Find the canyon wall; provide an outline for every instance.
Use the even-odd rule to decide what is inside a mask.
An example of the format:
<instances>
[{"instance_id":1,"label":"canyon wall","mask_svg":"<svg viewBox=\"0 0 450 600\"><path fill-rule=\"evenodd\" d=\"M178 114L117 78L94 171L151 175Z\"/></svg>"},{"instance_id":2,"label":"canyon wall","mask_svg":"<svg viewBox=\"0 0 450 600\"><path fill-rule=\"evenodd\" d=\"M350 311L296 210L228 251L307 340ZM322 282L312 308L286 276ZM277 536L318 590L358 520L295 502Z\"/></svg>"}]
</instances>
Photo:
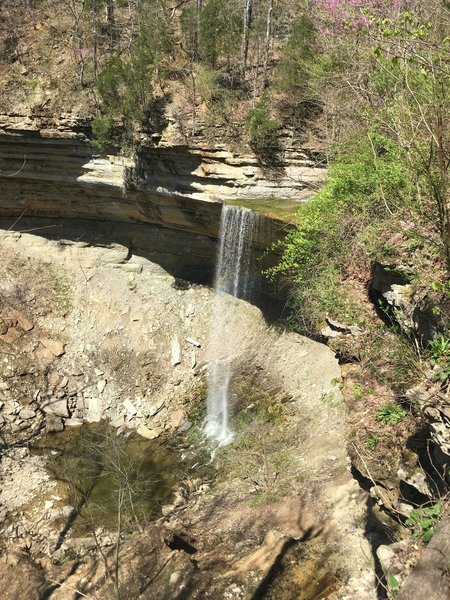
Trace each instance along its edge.
<instances>
[{"instance_id":1,"label":"canyon wall","mask_svg":"<svg viewBox=\"0 0 450 600\"><path fill-rule=\"evenodd\" d=\"M210 147L201 136L188 146L171 121L162 133L147 137L134 159L117 156L101 157L90 141L90 126L89 121L68 116L53 121L44 117L0 114L0 215L3 227L21 230L42 226L44 235L53 239L82 239L90 244L118 243L134 253L158 261L176 276L196 281L210 281L213 271L222 202L230 198L289 197L300 201L310 195L311 188L323 181L325 170L301 152L291 152L284 167L276 172L268 173L258 165L255 157L234 154L221 147ZM283 233L286 224L274 222L267 245Z\"/></svg>"}]
</instances>

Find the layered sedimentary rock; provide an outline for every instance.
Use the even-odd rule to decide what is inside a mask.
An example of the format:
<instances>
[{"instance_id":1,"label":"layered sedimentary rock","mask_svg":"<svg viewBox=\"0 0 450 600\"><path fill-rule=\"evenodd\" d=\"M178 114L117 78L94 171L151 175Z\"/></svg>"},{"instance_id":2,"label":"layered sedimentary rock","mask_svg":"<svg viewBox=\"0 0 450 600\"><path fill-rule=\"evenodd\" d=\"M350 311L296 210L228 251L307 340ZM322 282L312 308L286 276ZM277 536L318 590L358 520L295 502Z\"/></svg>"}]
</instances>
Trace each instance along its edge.
<instances>
[{"instance_id":1,"label":"layered sedimentary rock","mask_svg":"<svg viewBox=\"0 0 450 600\"><path fill-rule=\"evenodd\" d=\"M67 239L78 239L80 232L94 244L105 242L122 244L149 257L159 256L162 263L177 276L203 281L208 280L212 273L222 202L231 197L287 196L300 200L310 194L310 189L324 179L324 168L314 166L314 160L301 153L291 153L289 160L281 170L267 174L252 156L235 155L218 146L211 148L201 136L188 147L171 122L161 134L149 136L134 159L115 156L101 157L90 141L90 125L88 121L68 116L56 120L18 115L0 115L0 215L4 227L22 230L26 227L52 226L49 236L65 235ZM276 225L272 230L266 246L282 231ZM29 218L52 219L51 223L25 222Z\"/></svg>"},{"instance_id":2,"label":"layered sedimentary rock","mask_svg":"<svg viewBox=\"0 0 450 600\"><path fill-rule=\"evenodd\" d=\"M220 212L220 201L201 201L170 193L161 193L155 189L138 190L126 176L131 169L131 161L121 157L100 158L87 139L80 124L75 123L72 129L41 127L34 121L35 128L25 129L27 123L21 122L5 126L0 130L1 216L17 215L80 218L150 224L216 237Z\"/></svg>"}]
</instances>

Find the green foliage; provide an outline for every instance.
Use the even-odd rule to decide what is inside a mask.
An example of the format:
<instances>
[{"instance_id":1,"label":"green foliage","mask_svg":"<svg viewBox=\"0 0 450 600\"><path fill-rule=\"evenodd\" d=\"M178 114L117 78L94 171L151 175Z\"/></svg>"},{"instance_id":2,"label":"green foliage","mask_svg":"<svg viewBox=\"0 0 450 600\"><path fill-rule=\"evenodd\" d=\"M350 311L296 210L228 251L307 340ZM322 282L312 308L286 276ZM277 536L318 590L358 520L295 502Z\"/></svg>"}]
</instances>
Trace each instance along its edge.
<instances>
[{"instance_id":1,"label":"green foliage","mask_svg":"<svg viewBox=\"0 0 450 600\"><path fill-rule=\"evenodd\" d=\"M160 38L149 29L143 29L135 41L131 50L129 59L125 60L122 56L113 56L99 75L96 83L98 91L102 100L101 107L101 116L93 121L93 133L98 146L104 149L111 145L126 148L131 146L133 142L133 129L136 124L142 122L150 113L153 103L153 87L152 82L156 69L160 66L161 56L168 52L171 44L170 35Z\"/></svg>"},{"instance_id":2,"label":"green foliage","mask_svg":"<svg viewBox=\"0 0 450 600\"><path fill-rule=\"evenodd\" d=\"M300 318L308 319L313 329L322 322L326 313L337 318L347 319L353 316L354 311L341 286L342 275L349 261L358 251L365 252L364 237L366 230L373 227L376 222L385 220L387 215L405 202L405 196L409 187L408 176L399 160L400 149L388 139L373 131L365 138L356 140L339 148L336 162L331 166L327 185L308 202L300 206L298 213L298 223L296 229L289 232L281 245L283 252L279 264L267 272L268 277L286 276L293 280L295 287L292 303Z\"/></svg>"},{"instance_id":3,"label":"green foliage","mask_svg":"<svg viewBox=\"0 0 450 600\"><path fill-rule=\"evenodd\" d=\"M387 583L388 587L391 597L395 599L398 595L400 589L400 585L399 582L395 576L391 574L388 574L387 579Z\"/></svg>"},{"instance_id":4,"label":"green foliage","mask_svg":"<svg viewBox=\"0 0 450 600\"><path fill-rule=\"evenodd\" d=\"M370 432L369 434L368 432L366 439L366 443L369 449L374 450L377 448L378 442L378 438L376 434L372 432Z\"/></svg>"},{"instance_id":5,"label":"green foliage","mask_svg":"<svg viewBox=\"0 0 450 600\"><path fill-rule=\"evenodd\" d=\"M263 164L268 166L275 165L278 159L279 146L278 143L278 132L280 125L278 122L271 118L269 108L269 100L267 94L264 94L253 109L248 112L245 119L245 124L247 133L250 139L250 146Z\"/></svg>"},{"instance_id":6,"label":"green foliage","mask_svg":"<svg viewBox=\"0 0 450 600\"><path fill-rule=\"evenodd\" d=\"M198 53L201 60L212 68L215 68L219 59L229 61L230 57L240 48L240 36L241 26L240 19L230 9L229 5L221 0L209 0L200 15L200 21Z\"/></svg>"},{"instance_id":7,"label":"green foliage","mask_svg":"<svg viewBox=\"0 0 450 600\"><path fill-rule=\"evenodd\" d=\"M273 87L282 94L277 103L278 112L283 123L299 130L303 127L307 121L316 117L322 112L323 104L318 94L317 80L323 78L324 72L330 67L329 56L317 50L317 33L309 16L303 13L294 21L290 35L287 42L282 51L274 76Z\"/></svg>"},{"instance_id":8,"label":"green foliage","mask_svg":"<svg viewBox=\"0 0 450 600\"><path fill-rule=\"evenodd\" d=\"M395 425L399 424L407 415L407 411L400 406L392 402L388 402L383 406L378 409L376 416L376 420L384 424Z\"/></svg>"},{"instance_id":9,"label":"green foliage","mask_svg":"<svg viewBox=\"0 0 450 600\"><path fill-rule=\"evenodd\" d=\"M429 342L429 353L432 364L436 367L436 379L444 382L448 380L450 376L450 337L448 337L448 333L439 333L434 339Z\"/></svg>"},{"instance_id":10,"label":"green foliage","mask_svg":"<svg viewBox=\"0 0 450 600\"><path fill-rule=\"evenodd\" d=\"M221 143L225 140L231 144L236 143L241 143L242 133L242 129L233 116L238 96L238 91L231 88L225 84L222 74L217 70L206 67L198 68L197 77L197 86L199 94L207 106L208 110L205 120L205 127L207 136L214 142L219 133Z\"/></svg>"},{"instance_id":11,"label":"green foliage","mask_svg":"<svg viewBox=\"0 0 450 600\"><path fill-rule=\"evenodd\" d=\"M292 94L291 98L293 102L304 99L305 93L308 89L308 83L310 75L310 63L315 56L313 44L316 37L316 32L310 19L306 14L302 14L293 24L291 33L287 43L283 49L277 68L274 83L277 89Z\"/></svg>"},{"instance_id":12,"label":"green foliage","mask_svg":"<svg viewBox=\"0 0 450 600\"><path fill-rule=\"evenodd\" d=\"M413 510L406 521L406 525L414 529L414 535L417 539L419 536L426 545L428 543L434 534L436 525L442 516L443 508L441 503L437 503L427 508L422 507Z\"/></svg>"},{"instance_id":13,"label":"green foliage","mask_svg":"<svg viewBox=\"0 0 450 600\"><path fill-rule=\"evenodd\" d=\"M357 383L355 383L353 387L353 394L356 399L362 399L364 395L364 390L361 384Z\"/></svg>"},{"instance_id":14,"label":"green foliage","mask_svg":"<svg viewBox=\"0 0 450 600\"><path fill-rule=\"evenodd\" d=\"M430 356L432 360L436 365L442 362L440 361L445 361L447 363L450 359L450 338L444 334L440 333L434 339L429 342Z\"/></svg>"},{"instance_id":15,"label":"green foliage","mask_svg":"<svg viewBox=\"0 0 450 600\"><path fill-rule=\"evenodd\" d=\"M100 151L105 151L110 147L119 147L122 139L122 132L117 127L111 117L106 115L93 119L91 124L94 140L94 144Z\"/></svg>"},{"instance_id":16,"label":"green foliage","mask_svg":"<svg viewBox=\"0 0 450 600\"><path fill-rule=\"evenodd\" d=\"M180 25L181 35L183 42L183 46L189 55L194 58L197 50L197 20L195 6L192 4L183 8L180 15Z\"/></svg>"}]
</instances>

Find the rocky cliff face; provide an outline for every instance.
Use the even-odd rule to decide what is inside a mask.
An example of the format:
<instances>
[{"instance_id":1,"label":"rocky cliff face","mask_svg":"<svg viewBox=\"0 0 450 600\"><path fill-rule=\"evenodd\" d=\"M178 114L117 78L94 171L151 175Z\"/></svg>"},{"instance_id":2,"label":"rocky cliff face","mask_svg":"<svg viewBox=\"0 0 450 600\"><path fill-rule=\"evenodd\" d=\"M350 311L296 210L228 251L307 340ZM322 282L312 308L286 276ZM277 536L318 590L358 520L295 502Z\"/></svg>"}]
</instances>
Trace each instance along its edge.
<instances>
[{"instance_id":1,"label":"rocky cliff face","mask_svg":"<svg viewBox=\"0 0 450 600\"><path fill-rule=\"evenodd\" d=\"M201 202L178 194L167 194L156 187L139 190L128 175L133 170L132 161L119 157L100 158L87 139L88 123L79 121L65 120L55 124L37 120L15 118L11 120L0 120L1 184L2 192L1 215L6 216L21 214L28 216L51 216L116 221L154 225L211 236L217 236L220 203L216 201Z\"/></svg>"},{"instance_id":2,"label":"rocky cliff face","mask_svg":"<svg viewBox=\"0 0 450 600\"><path fill-rule=\"evenodd\" d=\"M90 130L89 121L68 117L51 121L42 117L2 115L0 119L0 215L6 228L46 227L50 237L65 235L69 239L78 239L81 233L89 243L96 244L102 240L120 244L153 259L158 256L163 265L177 276L206 282L212 274L222 201L232 197L284 196L300 200L309 194L310 188L324 179L324 168L315 168L314 160L301 153L291 153L283 171L268 175L258 166L255 157L235 155L220 148L208 148L204 140L199 139L193 147L188 147L171 122L162 133L147 139L146 145L133 160L116 156L100 157L89 141ZM52 218L52 222L25 222L26 218ZM276 237L281 228L274 227L271 236Z\"/></svg>"},{"instance_id":3,"label":"rocky cliff face","mask_svg":"<svg viewBox=\"0 0 450 600\"><path fill-rule=\"evenodd\" d=\"M283 163L278 169L272 171L261 167L254 155L230 152L221 144L211 144L201 135L191 139L189 145L171 120L162 132L143 138L141 148L133 160L115 156L103 160L89 143L90 129L89 121L69 116L53 119L20 115L0 115L0 165L4 191L27 183L76 185L80 196L90 187L96 190L97 202L89 211L89 217L108 218L149 222L185 229L193 228L189 221L194 221L197 232L215 235L213 223L220 208L216 204L231 198L283 197L300 201L310 196L311 192L323 183L326 171L321 156L312 150L296 150L285 144ZM123 213L114 204L105 206L101 200L109 197L117 202L123 194ZM211 206L197 205L197 200L208 202ZM153 212L145 210L145 205L157 207ZM68 207L61 207L61 211L70 212ZM138 205L133 212L128 205ZM83 212L85 207L81 206L76 209ZM186 217L180 219L179 210ZM35 184L34 192L40 191Z\"/></svg>"}]
</instances>

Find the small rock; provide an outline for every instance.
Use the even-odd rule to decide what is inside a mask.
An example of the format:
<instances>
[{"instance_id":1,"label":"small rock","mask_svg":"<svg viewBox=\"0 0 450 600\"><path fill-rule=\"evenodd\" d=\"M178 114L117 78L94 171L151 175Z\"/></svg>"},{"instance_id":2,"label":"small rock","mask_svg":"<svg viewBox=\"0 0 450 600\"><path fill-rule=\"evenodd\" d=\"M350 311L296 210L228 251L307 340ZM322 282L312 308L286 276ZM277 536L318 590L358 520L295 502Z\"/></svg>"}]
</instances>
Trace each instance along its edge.
<instances>
[{"instance_id":1,"label":"small rock","mask_svg":"<svg viewBox=\"0 0 450 600\"><path fill-rule=\"evenodd\" d=\"M56 340L54 340L47 338L43 338L45 339L41 339L41 344L55 356L57 357L61 356L65 353L64 344Z\"/></svg>"},{"instance_id":2,"label":"small rock","mask_svg":"<svg viewBox=\"0 0 450 600\"><path fill-rule=\"evenodd\" d=\"M171 362L172 366L176 366L181 363L181 348L179 340L177 336L172 337L171 346Z\"/></svg>"},{"instance_id":3,"label":"small rock","mask_svg":"<svg viewBox=\"0 0 450 600\"><path fill-rule=\"evenodd\" d=\"M163 409L165 405L165 403L163 399L161 399L161 400L150 406L147 411L147 415L151 417L155 416L155 415Z\"/></svg>"},{"instance_id":4,"label":"small rock","mask_svg":"<svg viewBox=\"0 0 450 600\"><path fill-rule=\"evenodd\" d=\"M0 314L1 319L10 323L15 326L16 324L25 331L29 331L33 329L33 325L22 313L11 307L4 307Z\"/></svg>"},{"instance_id":5,"label":"small rock","mask_svg":"<svg viewBox=\"0 0 450 600\"><path fill-rule=\"evenodd\" d=\"M9 327L6 333L2 335L0 335L0 339L6 343L10 345L12 344L22 336L22 333L18 328L14 327Z\"/></svg>"},{"instance_id":6,"label":"small rock","mask_svg":"<svg viewBox=\"0 0 450 600\"><path fill-rule=\"evenodd\" d=\"M189 343L198 348L202 347L201 346L200 342L193 338L187 337L184 339Z\"/></svg>"},{"instance_id":7,"label":"small rock","mask_svg":"<svg viewBox=\"0 0 450 600\"><path fill-rule=\"evenodd\" d=\"M127 411L130 416L134 416L137 414L137 410L133 404L130 400L126 399L122 404Z\"/></svg>"},{"instance_id":8,"label":"small rock","mask_svg":"<svg viewBox=\"0 0 450 600\"><path fill-rule=\"evenodd\" d=\"M170 420L171 426L175 429L177 429L183 422L185 418L185 414L183 410L179 410L172 412L170 415Z\"/></svg>"},{"instance_id":9,"label":"small rock","mask_svg":"<svg viewBox=\"0 0 450 600\"><path fill-rule=\"evenodd\" d=\"M171 586L173 586L177 584L181 577L181 573L179 571L175 571L170 575L169 584Z\"/></svg>"},{"instance_id":10,"label":"small rock","mask_svg":"<svg viewBox=\"0 0 450 600\"><path fill-rule=\"evenodd\" d=\"M27 407L25 407L19 411L19 417L23 420L28 420L34 418L36 415L36 413L31 409Z\"/></svg>"},{"instance_id":11,"label":"small rock","mask_svg":"<svg viewBox=\"0 0 450 600\"><path fill-rule=\"evenodd\" d=\"M103 379L97 382L97 388L100 394L103 393L104 390L107 384L107 381Z\"/></svg>"},{"instance_id":12,"label":"small rock","mask_svg":"<svg viewBox=\"0 0 450 600\"><path fill-rule=\"evenodd\" d=\"M88 404L87 411L85 416L85 420L89 422L99 422L102 417L102 406L100 400L97 398L90 398L86 399Z\"/></svg>"},{"instance_id":13,"label":"small rock","mask_svg":"<svg viewBox=\"0 0 450 600\"><path fill-rule=\"evenodd\" d=\"M184 421L180 426L178 429L178 430L180 433L188 430L193 425L188 421Z\"/></svg>"},{"instance_id":14,"label":"small rock","mask_svg":"<svg viewBox=\"0 0 450 600\"><path fill-rule=\"evenodd\" d=\"M116 428L119 428L124 426L125 422L124 416L122 415L121 414L118 418L111 422L111 425Z\"/></svg>"},{"instance_id":15,"label":"small rock","mask_svg":"<svg viewBox=\"0 0 450 600\"><path fill-rule=\"evenodd\" d=\"M70 428L79 427L83 424L83 420L81 419L72 417L64 421L65 426Z\"/></svg>"},{"instance_id":16,"label":"small rock","mask_svg":"<svg viewBox=\"0 0 450 600\"><path fill-rule=\"evenodd\" d=\"M64 430L64 423L62 419L50 413L51 414L47 414L46 421L46 432L49 433L59 432Z\"/></svg>"},{"instance_id":17,"label":"small rock","mask_svg":"<svg viewBox=\"0 0 450 600\"><path fill-rule=\"evenodd\" d=\"M22 396L19 401L22 406L27 406L33 403L34 401L33 397L29 396Z\"/></svg>"},{"instance_id":18,"label":"small rock","mask_svg":"<svg viewBox=\"0 0 450 600\"><path fill-rule=\"evenodd\" d=\"M67 376L64 376L60 384L60 388L64 389L65 388L67 387L69 381Z\"/></svg>"},{"instance_id":19,"label":"small rock","mask_svg":"<svg viewBox=\"0 0 450 600\"><path fill-rule=\"evenodd\" d=\"M52 414L56 416L67 418L70 416L68 409L68 404L66 398L57 399L51 398L46 401L41 405L41 409L48 414Z\"/></svg>"},{"instance_id":20,"label":"small rock","mask_svg":"<svg viewBox=\"0 0 450 600\"><path fill-rule=\"evenodd\" d=\"M17 433L22 431L27 428L30 427L30 423L28 422L17 421L11 425L11 430L13 433Z\"/></svg>"},{"instance_id":21,"label":"small rock","mask_svg":"<svg viewBox=\"0 0 450 600\"><path fill-rule=\"evenodd\" d=\"M137 428L137 433L143 437L150 440L157 438L162 433L162 429L159 428L151 429L144 425L142 425Z\"/></svg>"}]
</instances>

